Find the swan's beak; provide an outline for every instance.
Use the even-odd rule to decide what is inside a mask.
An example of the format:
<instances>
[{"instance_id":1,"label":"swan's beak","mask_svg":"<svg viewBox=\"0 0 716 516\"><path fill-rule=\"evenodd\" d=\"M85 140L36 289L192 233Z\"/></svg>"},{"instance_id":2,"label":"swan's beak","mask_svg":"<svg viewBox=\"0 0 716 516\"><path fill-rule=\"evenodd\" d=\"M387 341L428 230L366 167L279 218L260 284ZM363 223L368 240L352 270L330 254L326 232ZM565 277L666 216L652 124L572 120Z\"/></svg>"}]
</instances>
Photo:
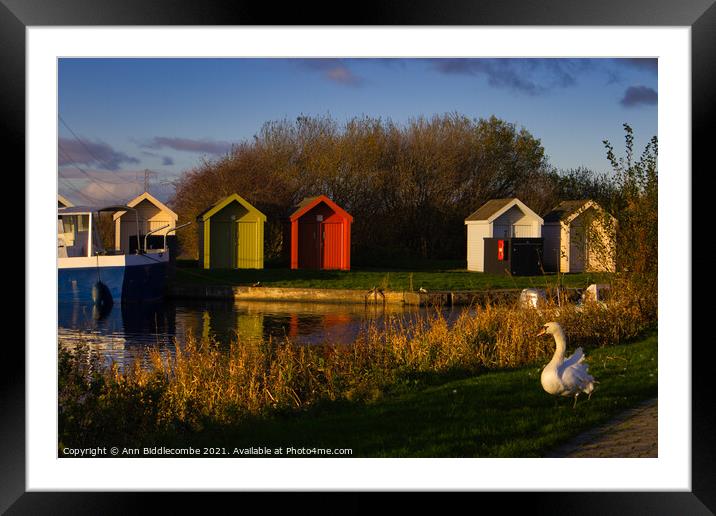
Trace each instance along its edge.
<instances>
[{"instance_id":1,"label":"swan's beak","mask_svg":"<svg viewBox=\"0 0 716 516\"><path fill-rule=\"evenodd\" d=\"M545 335L547 332L546 328L542 328L538 334L536 335L537 337Z\"/></svg>"}]
</instances>

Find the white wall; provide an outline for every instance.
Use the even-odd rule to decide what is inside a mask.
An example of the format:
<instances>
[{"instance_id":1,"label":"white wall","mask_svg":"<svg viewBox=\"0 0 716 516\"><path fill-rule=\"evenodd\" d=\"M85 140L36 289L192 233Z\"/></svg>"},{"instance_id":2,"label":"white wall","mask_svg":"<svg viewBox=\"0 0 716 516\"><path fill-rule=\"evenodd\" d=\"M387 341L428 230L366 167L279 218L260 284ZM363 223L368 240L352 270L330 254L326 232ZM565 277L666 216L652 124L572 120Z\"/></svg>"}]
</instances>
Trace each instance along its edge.
<instances>
[{"instance_id":1,"label":"white wall","mask_svg":"<svg viewBox=\"0 0 716 516\"><path fill-rule=\"evenodd\" d=\"M147 232L169 224L169 227L154 234L161 236L171 229L176 225L174 220L171 214L161 210L150 201L145 199L135 206L137 216L134 211L129 211L125 213L115 221L115 248L120 249L126 253L129 251L129 237L137 234L137 224L136 217L139 216L139 229L142 234L146 234Z\"/></svg>"},{"instance_id":2,"label":"white wall","mask_svg":"<svg viewBox=\"0 0 716 516\"><path fill-rule=\"evenodd\" d=\"M513 206L493 221L493 236L497 238L524 237L541 237L541 228L539 222L532 217L525 213L517 206Z\"/></svg>"},{"instance_id":3,"label":"white wall","mask_svg":"<svg viewBox=\"0 0 716 516\"><path fill-rule=\"evenodd\" d=\"M484 272L484 238L491 237L491 227L488 223L474 222L467 222L467 269L470 271L475 271Z\"/></svg>"}]
</instances>

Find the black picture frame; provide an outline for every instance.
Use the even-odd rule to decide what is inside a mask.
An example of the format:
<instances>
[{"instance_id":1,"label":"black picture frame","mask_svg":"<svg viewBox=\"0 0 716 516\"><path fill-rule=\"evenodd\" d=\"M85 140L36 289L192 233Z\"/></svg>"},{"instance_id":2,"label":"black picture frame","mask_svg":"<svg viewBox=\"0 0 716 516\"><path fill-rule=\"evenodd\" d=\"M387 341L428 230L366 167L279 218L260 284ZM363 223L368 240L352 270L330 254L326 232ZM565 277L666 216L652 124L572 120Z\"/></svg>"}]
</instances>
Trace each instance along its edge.
<instances>
[{"instance_id":1,"label":"black picture frame","mask_svg":"<svg viewBox=\"0 0 716 516\"><path fill-rule=\"evenodd\" d=\"M714 0L660 1L647 0L586 2L567 0L536 2L509 0L435 2L425 1L364 2L342 12L320 3L284 3L277 9L275 4L213 1L192 2L127 0L0 0L0 53L4 78L0 82L0 112L5 128L6 170L25 170L25 28L30 26L143 25L430 25L665 26L691 26L692 48L692 170L713 171L709 146L716 94L715 50L716 8ZM716 433L713 388L709 366L710 342L704 341L692 347L692 492L484 493L478 495L507 505L524 504L533 512L556 514L632 514L706 514L716 511L716 454L713 437ZM25 492L25 351L20 345L5 346L5 363L12 364L0 376L0 511L10 514L124 514L146 504L147 493ZM352 495L348 501L339 501L343 510L353 512L365 501L371 505L374 495ZM168 506L187 503L184 494L158 494ZM707 267L707 254L692 254L692 271ZM407 505L426 507L424 496L403 497ZM700 318L692 318L693 335L709 335L699 331ZM693 195L705 195L692 187L698 175L690 174ZM321 505L332 504L329 497L321 495ZM692 216L694 234L701 222ZM698 305L695 297L685 301ZM692 206L699 204L693 196Z\"/></svg>"}]
</instances>

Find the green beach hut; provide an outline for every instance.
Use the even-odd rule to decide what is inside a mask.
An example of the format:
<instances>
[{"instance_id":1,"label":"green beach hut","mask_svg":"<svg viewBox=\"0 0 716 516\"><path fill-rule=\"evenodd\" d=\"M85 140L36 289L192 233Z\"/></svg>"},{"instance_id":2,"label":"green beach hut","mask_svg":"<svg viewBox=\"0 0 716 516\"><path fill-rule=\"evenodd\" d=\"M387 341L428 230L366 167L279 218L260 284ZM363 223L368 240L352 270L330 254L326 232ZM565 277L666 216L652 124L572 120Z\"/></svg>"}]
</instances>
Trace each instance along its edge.
<instances>
[{"instance_id":1,"label":"green beach hut","mask_svg":"<svg viewBox=\"0 0 716 516\"><path fill-rule=\"evenodd\" d=\"M247 201L237 194L233 194L215 203L197 217L198 231L199 262L204 269L215 268L247 268L262 269L264 265L264 225L267 217Z\"/></svg>"}]
</instances>

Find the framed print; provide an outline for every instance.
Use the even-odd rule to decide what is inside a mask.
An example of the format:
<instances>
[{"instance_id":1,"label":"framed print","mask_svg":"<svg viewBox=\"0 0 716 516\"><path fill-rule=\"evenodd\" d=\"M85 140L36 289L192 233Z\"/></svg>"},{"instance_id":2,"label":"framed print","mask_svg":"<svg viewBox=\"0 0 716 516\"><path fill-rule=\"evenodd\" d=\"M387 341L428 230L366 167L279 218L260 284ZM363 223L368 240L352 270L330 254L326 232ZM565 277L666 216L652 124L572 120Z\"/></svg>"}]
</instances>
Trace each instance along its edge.
<instances>
[{"instance_id":1,"label":"framed print","mask_svg":"<svg viewBox=\"0 0 716 516\"><path fill-rule=\"evenodd\" d=\"M525 503L557 506L559 512L592 511L713 512L713 426L708 348L694 342L692 273L705 269L706 253L693 251L692 236L702 218L691 216L693 170L704 169L714 101L713 43L716 9L709 0L674 6L602 4L598 11L560 1L552 11L513 3L400 4L363 6L352 20L317 17L303 6L273 14L251 6L96 3L91 6L3 0L0 13L5 81L1 103L16 169L25 169L25 349L7 347L14 374L3 377L3 476L0 507L12 514L41 511L51 503L72 513L89 498L96 507L130 507L136 491L358 491L524 492ZM425 329L432 355L415 353L409 344L388 354L384 337L346 354L343 349L364 337L349 332L353 321L400 293L400 303L426 306L430 298L456 307L489 268L507 272L491 286L533 297L537 310L518 320L498 307L494 321L549 333L530 356L518 335L509 355L499 350L481 363L465 356L479 348ZM587 305L586 284L602 285L587 269L597 252L585 243L610 232L581 215L606 212L596 204L565 205L569 189L554 178L577 163L597 163L620 178L639 170L658 203L658 247L655 209L628 202L614 233L632 225L637 239L620 241L613 270L633 272L651 259L655 280L620 317L609 319L609 304ZM547 435L564 421L590 429L645 398L652 399L658 446L647 458L548 455ZM172 311L130 310L133 295L148 296L152 288L150 268L174 255L168 241L184 249L171 270L188 275L172 292L203 291L201 303L177 301ZM58 408L58 397L72 396L70 367L90 376L97 371L61 338L84 332L101 336L99 360L120 365L94 377L104 397L78 396ZM163 411L153 421L173 421L135 445L91 440L126 424L140 437L147 420L112 413L155 394ZM462 166L472 150L499 136L516 142L509 189L480 182L490 167L503 170L506 156ZM539 437L474 442L498 410L515 410L513 425ZM343 296L360 296L360 309L284 306L321 288L321 281ZM548 238L568 238L550 272L559 281L556 292L519 277L538 275L520 270L538 264L545 273ZM62 266L76 257L91 262L87 281L69 264L71 294L92 300L89 311L63 309ZM235 404L180 393L180 361L195 369L190 383L223 384L221 394ZM108 264L120 260L149 275L134 293L123 281L115 293ZM485 384L469 384L470 378L495 372L489 362L509 371L488 388L495 410L472 411ZM458 445L439 443L429 417L462 417L444 410L451 403L466 413L464 427L441 426ZM649 327L662 346L618 350L597 339L634 339ZM559 363L561 326L547 325L546 312L562 322L569 338L586 347ZM236 394L237 362L261 371L245 382L262 387L253 395ZM573 365L573 386L561 378L559 391L540 369L554 354L555 370ZM449 331L487 332L451 312L441 315ZM216 356L180 339L182 331L218 345ZM96 218L83 204L114 207L114 216ZM237 351L221 335L235 334L255 347ZM423 263L457 258L467 263L433 270ZM574 135L579 129L597 138L597 154ZM238 410L250 423L225 434ZM551 481L564 467L589 473ZM633 385L621 360L644 373ZM258 295L273 301L271 312L254 307ZM410 176L418 168L435 182L427 186ZM326 457L326 450L350 449L354 457ZM226 363L225 377L201 375ZM115 233L111 241L93 234L105 226ZM570 293L581 296L578 309L564 303ZM521 258L534 244L538 261ZM398 262L406 257L414 261L404 274ZM108 335L123 339L119 346L106 345ZM581 266L590 281L576 284ZM282 444L304 450L287 456ZM298 347L268 344L285 338ZM656 181L657 148L663 175ZM360 367L361 381L345 379ZM419 407L403 413L405 399ZM410 342L417 325L400 337ZM441 287L459 280L470 287ZM156 341L159 354L144 353ZM290 147L291 159L275 158ZM208 297L229 296L229 305Z\"/></svg>"}]
</instances>

